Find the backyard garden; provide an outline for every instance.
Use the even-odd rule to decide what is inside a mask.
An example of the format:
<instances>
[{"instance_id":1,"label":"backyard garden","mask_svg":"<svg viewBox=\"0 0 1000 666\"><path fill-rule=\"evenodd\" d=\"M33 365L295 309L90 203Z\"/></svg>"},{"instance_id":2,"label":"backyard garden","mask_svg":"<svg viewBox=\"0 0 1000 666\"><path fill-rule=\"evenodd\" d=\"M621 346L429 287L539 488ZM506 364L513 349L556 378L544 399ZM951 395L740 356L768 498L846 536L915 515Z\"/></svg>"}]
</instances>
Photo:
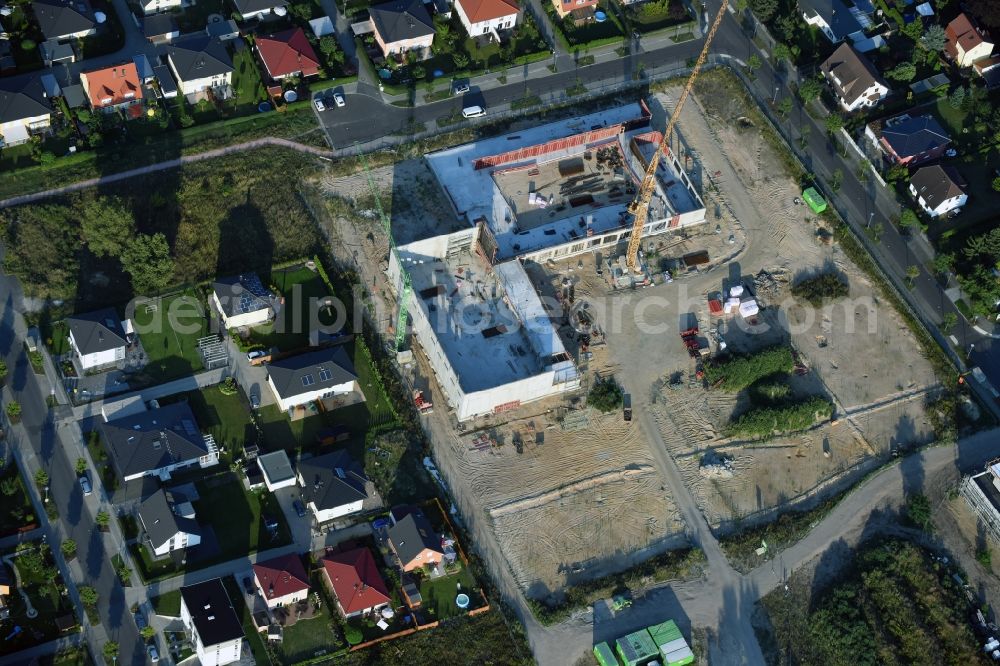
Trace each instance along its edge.
<instances>
[{"instance_id":1,"label":"backyard garden","mask_svg":"<svg viewBox=\"0 0 1000 666\"><path fill-rule=\"evenodd\" d=\"M543 2L546 12L552 24L556 28L557 36L567 49L574 50L594 48L608 44L623 42L626 38L626 32L618 13L613 6L611 0L600 0L595 10L602 13L606 20L600 21L592 19L580 25L576 24L571 14L562 19L558 16L554 4L550 2Z\"/></svg>"},{"instance_id":2,"label":"backyard garden","mask_svg":"<svg viewBox=\"0 0 1000 666\"><path fill-rule=\"evenodd\" d=\"M62 634L56 622L59 618L74 628L77 624L74 608L51 554L51 550L47 544L34 542L20 546L19 554L14 560L20 577L21 589L6 597L10 610L10 618L5 624L4 634L7 638L0 642L0 655L5 655L53 640ZM37 612L37 617L29 618L20 590L26 593L32 606ZM20 627L20 631L10 631L15 626Z\"/></svg>"},{"instance_id":3,"label":"backyard garden","mask_svg":"<svg viewBox=\"0 0 1000 666\"><path fill-rule=\"evenodd\" d=\"M204 304L193 290L188 289L177 293L136 301L133 316L133 321L148 362L142 373L145 377L130 378L130 383L157 384L194 373L202 369L202 361L197 344L198 339L209 334L207 317Z\"/></svg>"},{"instance_id":4,"label":"backyard garden","mask_svg":"<svg viewBox=\"0 0 1000 666\"><path fill-rule=\"evenodd\" d=\"M10 461L6 468L0 471L0 537L7 536L30 529L36 524L33 508L17 465Z\"/></svg>"}]
</instances>

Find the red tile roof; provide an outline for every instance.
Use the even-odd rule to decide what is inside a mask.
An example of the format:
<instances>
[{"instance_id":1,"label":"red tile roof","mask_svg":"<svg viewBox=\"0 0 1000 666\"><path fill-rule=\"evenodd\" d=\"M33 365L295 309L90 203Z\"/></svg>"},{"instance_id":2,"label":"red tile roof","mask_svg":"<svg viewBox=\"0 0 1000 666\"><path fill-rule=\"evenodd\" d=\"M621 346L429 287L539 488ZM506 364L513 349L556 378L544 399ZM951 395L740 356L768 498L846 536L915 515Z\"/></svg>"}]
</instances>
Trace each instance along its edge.
<instances>
[{"instance_id":1,"label":"red tile roof","mask_svg":"<svg viewBox=\"0 0 1000 666\"><path fill-rule=\"evenodd\" d=\"M301 72L303 76L311 76L318 73L319 63L317 57L302 28L295 28L271 35L261 36L256 39L256 47L265 66L272 78L282 77Z\"/></svg>"},{"instance_id":2,"label":"red tile roof","mask_svg":"<svg viewBox=\"0 0 1000 666\"><path fill-rule=\"evenodd\" d=\"M518 13L520 8L516 0L458 0L468 20L473 24L496 19Z\"/></svg>"},{"instance_id":3,"label":"red tile roof","mask_svg":"<svg viewBox=\"0 0 1000 666\"><path fill-rule=\"evenodd\" d=\"M985 41L984 37L966 14L962 13L950 22L946 29L946 42L945 51L953 58L958 56L957 45L961 45L964 52L968 52Z\"/></svg>"},{"instance_id":4,"label":"red tile roof","mask_svg":"<svg viewBox=\"0 0 1000 666\"><path fill-rule=\"evenodd\" d=\"M379 573L372 554L368 548L359 548L353 550L326 555L322 561L336 595L345 613L350 614L390 602L386 586Z\"/></svg>"},{"instance_id":5,"label":"red tile roof","mask_svg":"<svg viewBox=\"0 0 1000 666\"><path fill-rule=\"evenodd\" d=\"M141 84L135 63L128 63L83 73L81 77L92 106L98 108L114 106L142 98Z\"/></svg>"},{"instance_id":6,"label":"red tile roof","mask_svg":"<svg viewBox=\"0 0 1000 666\"><path fill-rule=\"evenodd\" d=\"M296 592L307 591L310 587L305 569L299 556L294 554L284 556L263 562L259 562L253 565L253 571L264 595L267 600L283 597Z\"/></svg>"}]
</instances>

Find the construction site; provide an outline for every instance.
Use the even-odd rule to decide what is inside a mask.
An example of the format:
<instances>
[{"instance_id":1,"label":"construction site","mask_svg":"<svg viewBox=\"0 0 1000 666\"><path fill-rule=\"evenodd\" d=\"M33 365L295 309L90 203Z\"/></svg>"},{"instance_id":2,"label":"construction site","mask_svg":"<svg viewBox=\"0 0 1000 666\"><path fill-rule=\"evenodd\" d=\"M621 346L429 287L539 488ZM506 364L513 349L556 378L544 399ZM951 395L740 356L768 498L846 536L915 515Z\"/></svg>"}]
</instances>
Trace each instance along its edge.
<instances>
[{"instance_id":1,"label":"construction site","mask_svg":"<svg viewBox=\"0 0 1000 666\"><path fill-rule=\"evenodd\" d=\"M818 499L843 488L901 448L928 442L933 436L923 406L940 391L932 368L905 323L835 242L828 223L802 203L800 186L722 76L705 75L678 118L662 168L658 168L634 268L628 265L629 205L638 194L641 172L677 102L680 86L601 113L538 127L514 127L510 134L430 154L426 159L372 172L372 180L388 201L443 201L425 216L401 206L391 225L401 242L393 249L371 210L339 218L369 255L358 263L391 313L404 299L411 332L400 360L405 377L430 408L424 418L439 469L491 568L509 570L521 591L543 600L570 584L621 569L687 541L678 506L693 504L722 532L738 521L766 520L775 509ZM747 391L727 392L707 383L701 369L718 359L777 346L791 351L795 365L782 380L790 398L823 397L832 414L792 434L755 438L727 436L727 427L751 406ZM848 295L818 308L797 301L789 291L798 279L833 270L849 285ZM613 378L626 392L628 409L602 413L586 404L597 377ZM331 191L363 193L362 181L356 176L327 184ZM684 487L668 487L665 470L675 464ZM682 183L687 210L669 192Z\"/></svg>"}]
</instances>

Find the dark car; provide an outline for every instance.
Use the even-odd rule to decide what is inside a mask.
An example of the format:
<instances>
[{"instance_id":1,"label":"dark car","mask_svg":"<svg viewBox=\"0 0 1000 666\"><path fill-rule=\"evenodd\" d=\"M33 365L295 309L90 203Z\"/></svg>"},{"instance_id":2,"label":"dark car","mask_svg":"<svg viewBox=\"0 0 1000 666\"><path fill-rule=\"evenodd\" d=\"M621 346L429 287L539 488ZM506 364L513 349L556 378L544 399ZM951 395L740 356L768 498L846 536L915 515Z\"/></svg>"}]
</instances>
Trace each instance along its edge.
<instances>
[{"instance_id":1,"label":"dark car","mask_svg":"<svg viewBox=\"0 0 1000 666\"><path fill-rule=\"evenodd\" d=\"M293 507L297 514L300 518L306 516L306 510L304 505L298 500L293 501Z\"/></svg>"},{"instance_id":2,"label":"dark car","mask_svg":"<svg viewBox=\"0 0 1000 666\"><path fill-rule=\"evenodd\" d=\"M249 399L250 405L252 409L260 409L260 394L258 389L255 388L250 390Z\"/></svg>"}]
</instances>

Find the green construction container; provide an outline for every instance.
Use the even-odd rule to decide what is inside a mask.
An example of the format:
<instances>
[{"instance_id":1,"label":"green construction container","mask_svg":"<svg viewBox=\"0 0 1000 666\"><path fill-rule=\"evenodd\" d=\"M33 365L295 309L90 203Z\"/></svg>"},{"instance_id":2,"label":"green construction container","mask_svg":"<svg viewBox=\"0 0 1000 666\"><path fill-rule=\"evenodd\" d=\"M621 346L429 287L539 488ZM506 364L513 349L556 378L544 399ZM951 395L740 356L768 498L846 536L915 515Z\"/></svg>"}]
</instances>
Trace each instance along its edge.
<instances>
[{"instance_id":1,"label":"green construction container","mask_svg":"<svg viewBox=\"0 0 1000 666\"><path fill-rule=\"evenodd\" d=\"M659 657L658 648L649 633L644 629L619 638L616 642L617 652L626 666L642 666Z\"/></svg>"},{"instance_id":2,"label":"green construction container","mask_svg":"<svg viewBox=\"0 0 1000 666\"><path fill-rule=\"evenodd\" d=\"M683 637L681 631L673 620L669 620L659 624L648 627L647 630L657 646L665 645Z\"/></svg>"},{"instance_id":3,"label":"green construction container","mask_svg":"<svg viewBox=\"0 0 1000 666\"><path fill-rule=\"evenodd\" d=\"M603 642L594 646L594 654L600 666L621 666L618 659L607 642Z\"/></svg>"},{"instance_id":4,"label":"green construction container","mask_svg":"<svg viewBox=\"0 0 1000 666\"><path fill-rule=\"evenodd\" d=\"M820 193L814 187L808 187L803 192L803 198L813 212L818 214L823 212L827 207L827 203Z\"/></svg>"},{"instance_id":5,"label":"green construction container","mask_svg":"<svg viewBox=\"0 0 1000 666\"><path fill-rule=\"evenodd\" d=\"M672 619L662 623L648 627L647 630L657 646L660 654L663 659L665 666L682 666L694 662L694 656L676 623Z\"/></svg>"}]
</instances>

